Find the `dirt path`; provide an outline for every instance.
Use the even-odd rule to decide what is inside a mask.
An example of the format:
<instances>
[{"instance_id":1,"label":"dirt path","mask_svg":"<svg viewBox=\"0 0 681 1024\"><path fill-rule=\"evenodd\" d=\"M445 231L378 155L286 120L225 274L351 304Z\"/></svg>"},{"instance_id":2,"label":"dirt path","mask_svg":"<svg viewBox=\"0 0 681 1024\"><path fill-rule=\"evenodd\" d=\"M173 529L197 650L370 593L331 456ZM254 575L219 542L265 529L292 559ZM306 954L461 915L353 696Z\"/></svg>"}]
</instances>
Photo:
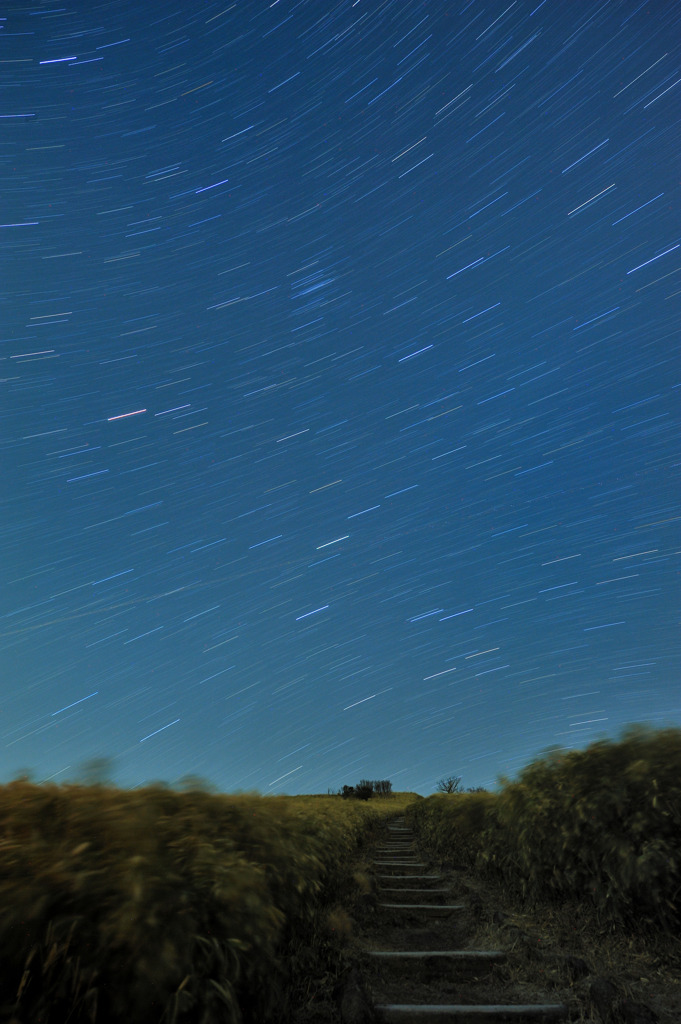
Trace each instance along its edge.
<instances>
[{"instance_id":1,"label":"dirt path","mask_svg":"<svg viewBox=\"0 0 681 1024\"><path fill-rule=\"evenodd\" d=\"M389 1022L455 1021L464 1024L474 1021L496 1022L505 1020L542 1021L566 1019L568 1007L548 994L539 999L522 984L512 984L499 972L509 959L503 950L477 949L472 943L480 909L474 893L437 871L420 854L414 833L400 816L387 825L385 840L377 846L373 866L377 899L374 921L366 925L362 936L363 953L361 973L379 1020Z\"/></svg>"},{"instance_id":2,"label":"dirt path","mask_svg":"<svg viewBox=\"0 0 681 1024\"><path fill-rule=\"evenodd\" d=\"M441 870L424 856L416 837L400 817L388 822L371 855L370 873L372 889L356 919L355 937L350 944L355 966L341 993L340 1017L344 1024L453 1022L465 1024L505 1021L528 1022L566 1020L583 1024L610 1021L626 1024L678 1024L681 1020L681 945L671 951L667 966L657 953L642 952L631 939L618 961L617 942L598 941L589 959L583 955L592 951L578 912L570 917L570 908L542 915L521 913L500 886L480 881L472 873L447 866ZM635 978L637 958L647 975L657 970L659 982L653 990L647 977Z\"/></svg>"}]
</instances>

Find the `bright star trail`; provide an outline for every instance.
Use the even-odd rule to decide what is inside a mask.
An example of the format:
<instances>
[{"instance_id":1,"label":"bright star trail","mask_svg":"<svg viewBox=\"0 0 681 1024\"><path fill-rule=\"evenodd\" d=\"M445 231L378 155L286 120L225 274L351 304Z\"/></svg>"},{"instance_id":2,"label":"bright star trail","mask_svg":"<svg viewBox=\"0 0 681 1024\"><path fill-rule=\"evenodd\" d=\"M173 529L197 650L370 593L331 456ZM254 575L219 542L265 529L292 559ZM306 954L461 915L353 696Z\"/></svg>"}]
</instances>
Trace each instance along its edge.
<instances>
[{"instance_id":1,"label":"bright star trail","mask_svg":"<svg viewBox=\"0 0 681 1024\"><path fill-rule=\"evenodd\" d=\"M71 779L89 758L111 758L113 781L129 787L196 774L224 791L320 793L369 778L428 794L443 775L460 774L464 787L493 786L551 744L580 748L633 722L679 726L679 328L681 324L681 5L677 2L423 2L363 0L109 4L78 0L65 7L10 5L0 39L3 275L0 332L2 447L0 647L2 675L0 778Z\"/></svg>"}]
</instances>

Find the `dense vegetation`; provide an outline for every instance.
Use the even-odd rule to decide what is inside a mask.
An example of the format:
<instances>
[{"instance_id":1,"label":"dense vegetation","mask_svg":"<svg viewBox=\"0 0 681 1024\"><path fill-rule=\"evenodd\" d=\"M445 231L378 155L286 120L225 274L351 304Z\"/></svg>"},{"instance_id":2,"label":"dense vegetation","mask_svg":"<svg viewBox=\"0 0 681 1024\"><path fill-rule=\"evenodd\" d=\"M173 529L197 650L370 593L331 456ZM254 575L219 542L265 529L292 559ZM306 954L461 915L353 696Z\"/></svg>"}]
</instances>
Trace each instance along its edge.
<instances>
[{"instance_id":1,"label":"dense vegetation","mask_svg":"<svg viewBox=\"0 0 681 1024\"><path fill-rule=\"evenodd\" d=\"M130 792L103 786L39 786L18 780L0 788L0 958L0 1019L25 1024L152 1022L263 1022L285 1019L286 1007L301 997L301 985L326 962L333 962L347 917L342 908L363 883L357 872L362 847L384 815L399 813L413 794L367 804L330 797L219 796L200 791L180 792L155 786Z\"/></svg>"},{"instance_id":2,"label":"dense vegetation","mask_svg":"<svg viewBox=\"0 0 681 1024\"><path fill-rule=\"evenodd\" d=\"M363 779L355 786L344 785L337 795L341 796L345 799L351 799L368 800L374 797L388 797L392 795L392 783L388 780L375 780L375 781Z\"/></svg>"},{"instance_id":3,"label":"dense vegetation","mask_svg":"<svg viewBox=\"0 0 681 1024\"><path fill-rule=\"evenodd\" d=\"M673 930L681 924L681 729L653 730L632 726L619 742L600 741L581 751L551 751L528 765L514 782L503 779L499 794L485 792L437 794L409 806L406 819L417 828L424 845L436 858L500 877L525 900L588 899L602 922L618 927Z\"/></svg>"},{"instance_id":4,"label":"dense vegetation","mask_svg":"<svg viewBox=\"0 0 681 1024\"><path fill-rule=\"evenodd\" d=\"M337 976L350 926L347 910L369 886L362 857L385 818L402 812L418 831L423 848L435 859L493 876L526 901L588 900L600 920L613 928L675 930L681 923L681 729L654 731L633 728L619 742L601 741L582 751L551 751L528 765L514 782L502 779L499 792L461 791L458 776L442 781L447 791L423 799L412 793L390 794L390 783L364 781L335 795L292 797L213 794L188 782L183 792L156 785L128 792L109 785L35 785L23 779L0 787L0 1017L15 1024L121 1024L218 1024L268 1024L285 1020L289 1011L311 1000L314 976Z\"/></svg>"}]
</instances>

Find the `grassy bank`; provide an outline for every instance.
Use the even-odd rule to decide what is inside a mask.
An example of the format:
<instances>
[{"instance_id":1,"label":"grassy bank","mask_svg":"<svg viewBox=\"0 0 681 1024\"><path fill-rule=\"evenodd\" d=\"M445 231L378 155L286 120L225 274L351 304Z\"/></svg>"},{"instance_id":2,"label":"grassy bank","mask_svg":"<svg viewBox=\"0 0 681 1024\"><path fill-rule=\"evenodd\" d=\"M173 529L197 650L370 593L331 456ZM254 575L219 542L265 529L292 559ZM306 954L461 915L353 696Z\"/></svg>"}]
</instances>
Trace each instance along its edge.
<instances>
[{"instance_id":1,"label":"grassy bank","mask_svg":"<svg viewBox=\"0 0 681 1024\"><path fill-rule=\"evenodd\" d=\"M526 901L588 901L599 923L644 932L675 931L681 922L681 729L653 730L635 726L624 733L621 740L597 742L582 751L552 752L526 766L514 783L503 779L500 793L439 794L409 805L406 820L417 828L427 850L437 858L503 881L507 888Z\"/></svg>"},{"instance_id":2,"label":"grassy bank","mask_svg":"<svg viewBox=\"0 0 681 1024\"><path fill-rule=\"evenodd\" d=\"M180 793L159 787L129 791L97 786L38 786L21 781L0 788L0 959L0 1018L20 1024L69 1024L136 1022L248 1024L280 1020L304 998L313 977L332 963L343 939L343 908L358 889L362 850L385 815L398 813L414 798L410 793L362 803L331 797L275 797L214 795L201 792Z\"/></svg>"}]
</instances>

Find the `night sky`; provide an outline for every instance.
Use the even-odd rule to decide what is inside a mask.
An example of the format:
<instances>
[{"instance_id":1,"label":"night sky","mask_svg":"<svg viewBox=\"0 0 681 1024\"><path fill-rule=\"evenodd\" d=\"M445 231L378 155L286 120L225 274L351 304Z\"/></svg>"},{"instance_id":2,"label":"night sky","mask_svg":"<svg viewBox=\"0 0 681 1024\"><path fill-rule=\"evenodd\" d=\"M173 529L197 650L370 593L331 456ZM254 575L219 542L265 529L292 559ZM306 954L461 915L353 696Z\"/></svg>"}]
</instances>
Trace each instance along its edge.
<instances>
[{"instance_id":1,"label":"night sky","mask_svg":"<svg viewBox=\"0 0 681 1024\"><path fill-rule=\"evenodd\" d=\"M114 781L126 787L198 774L223 791L314 793L372 778L427 795L443 775L458 774L466 787L497 785L550 745L580 748L633 722L679 726L679 326L681 322L681 5L672 2L375 0L70 2L9 4L0 23L1 395L0 779L31 769L37 781L69 782L88 758L111 757Z\"/></svg>"}]
</instances>

